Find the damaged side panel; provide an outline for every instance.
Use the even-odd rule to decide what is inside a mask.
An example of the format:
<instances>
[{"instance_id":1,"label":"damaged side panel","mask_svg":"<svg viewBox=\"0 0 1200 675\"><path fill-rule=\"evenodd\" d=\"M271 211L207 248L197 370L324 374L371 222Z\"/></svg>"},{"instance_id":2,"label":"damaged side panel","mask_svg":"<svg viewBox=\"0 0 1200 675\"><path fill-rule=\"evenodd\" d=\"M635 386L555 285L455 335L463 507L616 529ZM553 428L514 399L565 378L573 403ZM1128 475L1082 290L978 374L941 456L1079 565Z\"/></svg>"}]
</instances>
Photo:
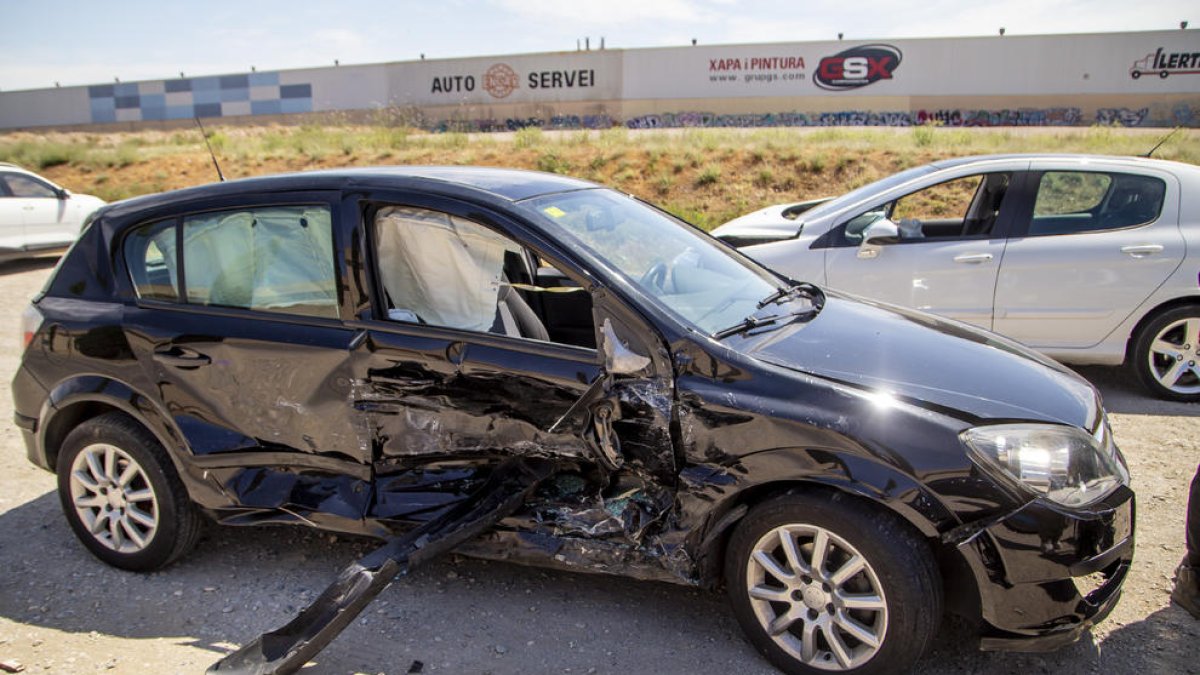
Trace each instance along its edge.
<instances>
[{"instance_id":1,"label":"damaged side panel","mask_svg":"<svg viewBox=\"0 0 1200 675\"><path fill-rule=\"evenodd\" d=\"M593 454L581 437L586 420L581 417L555 426L599 375L599 367L590 354L571 358L493 347L486 342L438 341L376 329L355 353L357 373L351 396L360 431L369 434L363 441L372 445L376 469L381 475L415 468L440 459L460 459L498 454L588 458Z\"/></svg>"},{"instance_id":2,"label":"damaged side panel","mask_svg":"<svg viewBox=\"0 0 1200 675\"><path fill-rule=\"evenodd\" d=\"M344 412L350 384L347 349L354 332L344 327L311 325L302 327L260 318L226 317L219 323L221 335L212 334L213 317L183 311L128 309L125 319L126 333L146 372L195 456L262 450L280 450L337 458L365 464L370 461L370 448L361 444L358 433Z\"/></svg>"},{"instance_id":3,"label":"damaged side panel","mask_svg":"<svg viewBox=\"0 0 1200 675\"><path fill-rule=\"evenodd\" d=\"M595 394L598 400L591 405L594 423L598 409L611 415L611 442L619 456L617 467L604 467L604 463L582 464L577 472L561 471L538 490L521 511L506 519L492 532L468 544L464 552L484 557L562 568L684 583L696 581L691 551L685 547L676 495L679 465L672 429L674 394L669 357L656 336L648 330L634 332L637 320L611 304L602 292L596 295L596 321L606 375L603 389Z\"/></svg>"},{"instance_id":4,"label":"damaged side panel","mask_svg":"<svg viewBox=\"0 0 1200 675\"><path fill-rule=\"evenodd\" d=\"M389 532L366 517L372 498L371 481L350 475L283 465L279 466L257 466L242 468L216 468L203 470L203 479L225 494L234 496L237 506L221 508L214 514L223 525L250 525L300 522L335 531L379 537L386 537Z\"/></svg>"},{"instance_id":5,"label":"damaged side panel","mask_svg":"<svg viewBox=\"0 0 1200 675\"><path fill-rule=\"evenodd\" d=\"M650 376L651 359L626 354L626 372L614 373L612 355L617 337L608 321L604 349L611 356L603 366L534 352L512 353L486 344L447 344L444 361L439 350L397 350L379 344L398 336L383 334L355 355L366 373L354 386L353 408L362 429L370 431L377 475L370 517L425 521L345 570L320 597L283 628L265 634L214 665L210 672L287 673L296 671L330 641L396 576L495 527L481 547L491 557L525 560L536 556L566 567L664 577L687 578L692 566L684 550L663 537L674 514L674 447L670 437L671 399L670 379ZM623 453L625 439L631 452Z\"/></svg>"},{"instance_id":6,"label":"damaged side panel","mask_svg":"<svg viewBox=\"0 0 1200 675\"><path fill-rule=\"evenodd\" d=\"M373 330L354 355L360 375L353 386L353 408L376 451L376 489L369 516L399 529L446 513L478 486L498 463L513 457L544 457L558 462L558 473L488 537L495 545L471 543L471 553L485 557L521 560L679 581L692 578L688 556L674 539L665 542L663 535L674 531L677 460L671 433L673 388L666 351L629 329L627 321L597 312L599 352L492 336L461 340L409 335L403 328Z\"/></svg>"}]
</instances>

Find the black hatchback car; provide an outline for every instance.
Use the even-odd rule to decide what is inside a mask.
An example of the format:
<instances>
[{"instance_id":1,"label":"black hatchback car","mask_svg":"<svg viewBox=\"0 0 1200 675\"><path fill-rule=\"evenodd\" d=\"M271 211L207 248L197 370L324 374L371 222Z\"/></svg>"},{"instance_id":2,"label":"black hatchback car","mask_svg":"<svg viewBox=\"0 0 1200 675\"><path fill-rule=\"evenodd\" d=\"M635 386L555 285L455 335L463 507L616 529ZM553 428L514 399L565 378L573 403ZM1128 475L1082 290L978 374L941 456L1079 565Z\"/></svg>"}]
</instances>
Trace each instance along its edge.
<instances>
[{"instance_id":1,"label":"black hatchback car","mask_svg":"<svg viewBox=\"0 0 1200 675\"><path fill-rule=\"evenodd\" d=\"M786 672L886 672L908 667L924 652L947 609L978 620L983 648L1048 649L1071 642L1114 607L1133 554L1133 492L1096 391L1078 376L1004 338L922 313L863 302L780 277L660 210L598 185L553 175L499 169L430 167L328 171L240 180L125 201L100 210L25 314L25 356L12 387L31 462L57 473L63 512L84 546L108 564L132 570L160 569L190 549L203 516L230 525L293 523L386 539L442 515L478 490L500 463L518 456L552 461L556 471L508 518L458 549L466 554L566 569L725 588L751 643Z\"/></svg>"}]
</instances>

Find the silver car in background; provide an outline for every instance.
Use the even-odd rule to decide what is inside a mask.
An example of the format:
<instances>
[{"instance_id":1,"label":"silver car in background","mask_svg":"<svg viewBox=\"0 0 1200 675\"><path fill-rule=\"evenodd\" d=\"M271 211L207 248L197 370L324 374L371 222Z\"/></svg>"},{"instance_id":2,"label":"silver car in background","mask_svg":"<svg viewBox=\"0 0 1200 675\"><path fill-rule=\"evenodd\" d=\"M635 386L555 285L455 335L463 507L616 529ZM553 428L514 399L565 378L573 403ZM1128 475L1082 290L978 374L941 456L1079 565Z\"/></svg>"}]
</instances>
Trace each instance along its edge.
<instances>
[{"instance_id":1,"label":"silver car in background","mask_svg":"<svg viewBox=\"0 0 1200 675\"><path fill-rule=\"evenodd\" d=\"M754 259L788 276L860 296L932 312L1004 334L1061 361L1074 364L1131 365L1146 388L1161 398L1200 402L1200 167L1177 162L1138 158L1077 155L995 155L952 159L912 168L830 200L770 207L732 221L712 231Z\"/></svg>"}]
</instances>

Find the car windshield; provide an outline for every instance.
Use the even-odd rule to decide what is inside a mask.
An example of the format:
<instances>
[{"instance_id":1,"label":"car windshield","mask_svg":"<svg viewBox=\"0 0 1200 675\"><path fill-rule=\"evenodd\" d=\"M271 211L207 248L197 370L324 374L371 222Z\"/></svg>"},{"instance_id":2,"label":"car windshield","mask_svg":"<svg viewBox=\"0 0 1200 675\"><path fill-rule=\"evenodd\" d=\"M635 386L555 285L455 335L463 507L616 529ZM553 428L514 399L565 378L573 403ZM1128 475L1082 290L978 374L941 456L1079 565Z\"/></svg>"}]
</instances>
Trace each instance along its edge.
<instances>
[{"instance_id":1,"label":"car windshield","mask_svg":"<svg viewBox=\"0 0 1200 675\"><path fill-rule=\"evenodd\" d=\"M691 226L637 200L608 189L587 189L532 198L520 203L521 208L553 231L561 233L560 240L601 260L642 291L704 333L713 335L761 309L758 303L784 286L777 277L752 262L738 256Z\"/></svg>"},{"instance_id":2,"label":"car windshield","mask_svg":"<svg viewBox=\"0 0 1200 675\"><path fill-rule=\"evenodd\" d=\"M833 213L852 205L873 194L881 192L937 170L934 165L925 165L918 167L912 168L860 187L827 202L822 203L807 211L801 216L803 220L810 220L828 213Z\"/></svg>"}]
</instances>

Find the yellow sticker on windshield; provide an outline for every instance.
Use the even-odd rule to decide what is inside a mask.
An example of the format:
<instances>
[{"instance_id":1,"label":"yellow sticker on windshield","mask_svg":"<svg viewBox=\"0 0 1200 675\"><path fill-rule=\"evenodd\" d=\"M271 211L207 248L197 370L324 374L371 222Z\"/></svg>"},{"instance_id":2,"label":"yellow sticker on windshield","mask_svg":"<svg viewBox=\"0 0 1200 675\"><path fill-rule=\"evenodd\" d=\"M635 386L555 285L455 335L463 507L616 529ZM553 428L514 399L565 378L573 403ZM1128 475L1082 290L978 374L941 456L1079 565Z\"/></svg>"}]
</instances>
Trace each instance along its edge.
<instances>
[{"instance_id":1,"label":"yellow sticker on windshield","mask_svg":"<svg viewBox=\"0 0 1200 675\"><path fill-rule=\"evenodd\" d=\"M566 215L566 212L555 206L551 206L544 209L545 213L555 218L560 218Z\"/></svg>"}]
</instances>

